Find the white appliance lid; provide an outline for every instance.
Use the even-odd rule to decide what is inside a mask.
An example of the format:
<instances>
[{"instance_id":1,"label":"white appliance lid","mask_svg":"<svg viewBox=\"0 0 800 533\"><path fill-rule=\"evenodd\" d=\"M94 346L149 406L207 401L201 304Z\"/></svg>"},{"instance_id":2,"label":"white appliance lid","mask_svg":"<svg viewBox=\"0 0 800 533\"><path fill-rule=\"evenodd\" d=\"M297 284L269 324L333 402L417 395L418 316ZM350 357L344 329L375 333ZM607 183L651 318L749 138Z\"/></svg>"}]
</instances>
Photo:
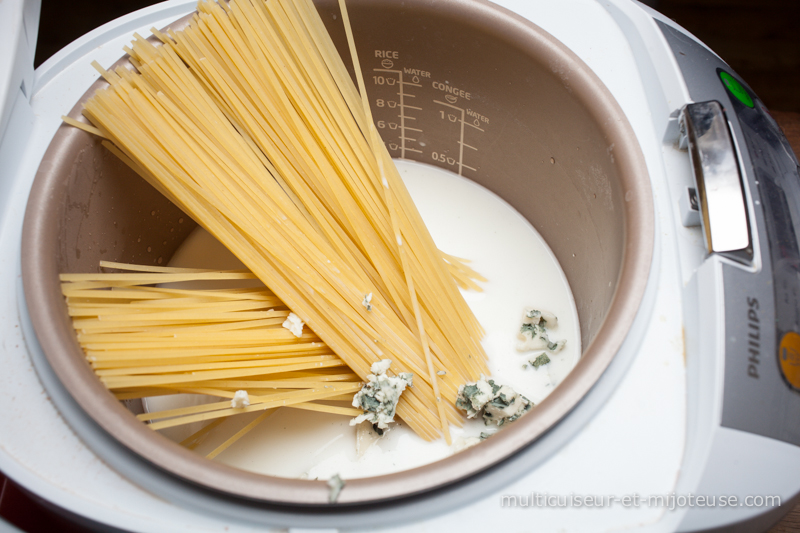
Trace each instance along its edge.
<instances>
[{"instance_id":1,"label":"white appliance lid","mask_svg":"<svg viewBox=\"0 0 800 533\"><path fill-rule=\"evenodd\" d=\"M33 62L38 32L38 27L41 5L41 0L5 0L0 3L0 48L4 53L0 54L0 140L4 137L13 106L20 90L29 101L33 83L34 70Z\"/></svg>"}]
</instances>

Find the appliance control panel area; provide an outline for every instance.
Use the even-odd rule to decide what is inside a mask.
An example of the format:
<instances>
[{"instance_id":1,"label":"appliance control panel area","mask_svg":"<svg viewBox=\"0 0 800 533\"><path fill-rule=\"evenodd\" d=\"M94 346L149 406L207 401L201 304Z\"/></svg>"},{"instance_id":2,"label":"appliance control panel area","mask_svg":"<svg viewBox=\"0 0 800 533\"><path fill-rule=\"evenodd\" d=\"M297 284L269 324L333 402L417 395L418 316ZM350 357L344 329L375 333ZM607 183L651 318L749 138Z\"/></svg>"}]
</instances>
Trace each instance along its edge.
<instances>
[{"instance_id":1,"label":"appliance control panel area","mask_svg":"<svg viewBox=\"0 0 800 533\"><path fill-rule=\"evenodd\" d=\"M777 124L751 89L717 56L676 29L657 21L683 74L693 104L688 104L684 112L684 137L691 137L685 130L695 128L694 135L719 128L719 117L724 116L728 132L715 132L719 139L729 134L730 148L712 146L716 153L689 138L687 142L694 169L701 206L700 213L709 254L720 258L719 275L724 306L719 315L724 318L724 367L722 425L790 443L800 446L800 329L800 171L796 158ZM743 250L721 250L713 244L714 219L722 220L733 215L726 208L736 210L743 198L750 241ZM737 192L714 204L720 187L703 176L719 180L722 174L729 191ZM719 335L711 328L700 335ZM731 160L737 164L738 172L730 166ZM716 212L709 212L709 200ZM696 354L703 358L711 354Z\"/></svg>"}]
</instances>

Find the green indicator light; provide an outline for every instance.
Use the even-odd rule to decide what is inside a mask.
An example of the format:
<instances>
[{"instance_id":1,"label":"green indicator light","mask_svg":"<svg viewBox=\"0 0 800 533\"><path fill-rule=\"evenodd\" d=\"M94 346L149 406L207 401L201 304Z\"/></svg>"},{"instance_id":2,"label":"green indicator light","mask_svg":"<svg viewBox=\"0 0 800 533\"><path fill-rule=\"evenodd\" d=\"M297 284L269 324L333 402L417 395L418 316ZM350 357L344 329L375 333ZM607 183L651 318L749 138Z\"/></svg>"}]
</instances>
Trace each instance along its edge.
<instances>
[{"instance_id":1,"label":"green indicator light","mask_svg":"<svg viewBox=\"0 0 800 533\"><path fill-rule=\"evenodd\" d=\"M732 94L741 102L752 109L754 106L754 102L744 87L734 78L726 72L720 71L719 75L723 83L729 91Z\"/></svg>"}]
</instances>

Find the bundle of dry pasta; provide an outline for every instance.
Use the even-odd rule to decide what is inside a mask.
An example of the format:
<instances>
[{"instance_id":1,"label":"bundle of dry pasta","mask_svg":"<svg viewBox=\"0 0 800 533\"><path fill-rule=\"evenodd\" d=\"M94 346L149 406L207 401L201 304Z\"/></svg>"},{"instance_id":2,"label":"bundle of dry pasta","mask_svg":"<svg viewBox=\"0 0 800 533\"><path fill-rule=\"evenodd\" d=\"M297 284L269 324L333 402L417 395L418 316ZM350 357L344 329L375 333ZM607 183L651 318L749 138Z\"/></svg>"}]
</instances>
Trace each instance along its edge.
<instances>
[{"instance_id":1,"label":"bundle of dry pasta","mask_svg":"<svg viewBox=\"0 0 800 533\"><path fill-rule=\"evenodd\" d=\"M460 294L451 272L464 266L437 250L371 122L363 88L361 99L310 0L233 0L229 4L201 1L188 29L155 34L164 43L157 46L139 36L127 50L136 70L101 71L111 87L98 91L85 105L84 113L106 139L107 146L217 238L283 301L363 380L375 360L391 358L393 373L413 372L415 382L398 406L398 413L422 438L433 439L443 432L449 441L448 422L460 424L461 418L454 407L458 386L487 372L481 341L482 329Z\"/></svg>"},{"instance_id":2,"label":"bundle of dry pasta","mask_svg":"<svg viewBox=\"0 0 800 533\"><path fill-rule=\"evenodd\" d=\"M175 288L176 283L216 283L254 279L252 273L100 263L103 267L125 270L119 273L81 274L62 274L62 288L79 342L97 376L120 400L183 393L200 394L229 400L139 415L140 419L150 421L153 430L282 406L356 416L361 412L353 408L315 403L320 400L350 400L363 383L313 332L305 331L298 336L281 326L290 313L281 301L266 288ZM238 390L248 394L238 407L231 406Z\"/></svg>"}]
</instances>

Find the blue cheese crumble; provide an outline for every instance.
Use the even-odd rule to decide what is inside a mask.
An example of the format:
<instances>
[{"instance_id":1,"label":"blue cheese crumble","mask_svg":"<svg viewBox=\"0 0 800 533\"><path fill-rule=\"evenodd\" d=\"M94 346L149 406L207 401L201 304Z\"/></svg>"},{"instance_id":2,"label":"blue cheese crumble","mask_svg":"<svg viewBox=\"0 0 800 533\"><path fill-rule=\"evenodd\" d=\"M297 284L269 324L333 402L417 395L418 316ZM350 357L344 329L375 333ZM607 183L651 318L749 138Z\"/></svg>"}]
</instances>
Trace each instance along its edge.
<instances>
[{"instance_id":1,"label":"blue cheese crumble","mask_svg":"<svg viewBox=\"0 0 800 533\"><path fill-rule=\"evenodd\" d=\"M331 478L327 480L327 485L329 489L329 502L334 503L337 501L340 494L345 485L345 483L338 474L334 474Z\"/></svg>"},{"instance_id":2,"label":"blue cheese crumble","mask_svg":"<svg viewBox=\"0 0 800 533\"><path fill-rule=\"evenodd\" d=\"M474 446L485 440L494 434L494 433L481 432L479 436L460 437L453 442L452 448L454 453L458 453Z\"/></svg>"},{"instance_id":3,"label":"blue cheese crumble","mask_svg":"<svg viewBox=\"0 0 800 533\"><path fill-rule=\"evenodd\" d=\"M547 311L543 311L528 307L523 312L522 322L518 336L521 341L517 346L517 351L547 350L553 353L557 353L564 347L566 340L551 341L548 330L557 327L558 321L555 315Z\"/></svg>"},{"instance_id":4,"label":"blue cheese crumble","mask_svg":"<svg viewBox=\"0 0 800 533\"><path fill-rule=\"evenodd\" d=\"M231 401L231 408L242 408L249 407L250 403L248 394L246 390L239 390L235 392L234 396Z\"/></svg>"},{"instance_id":5,"label":"blue cheese crumble","mask_svg":"<svg viewBox=\"0 0 800 533\"><path fill-rule=\"evenodd\" d=\"M380 435L389 429L389 424L393 421L400 396L407 386L412 386L413 374L409 373L401 373L394 377L388 376L386 373L391 364L391 360L385 359L375 363L371 367L371 374L367 375L368 381L354 397L352 405L363 410L363 414L358 416L350 421L351 427L365 421L372 423L374 431Z\"/></svg>"},{"instance_id":6,"label":"blue cheese crumble","mask_svg":"<svg viewBox=\"0 0 800 533\"><path fill-rule=\"evenodd\" d=\"M533 367L538 369L539 367L550 363L551 361L546 353L542 352L542 353L538 355L535 359L530 360L530 363Z\"/></svg>"},{"instance_id":7,"label":"blue cheese crumble","mask_svg":"<svg viewBox=\"0 0 800 533\"><path fill-rule=\"evenodd\" d=\"M364 296L362 303L362 305L366 308L367 312L372 310L372 306L371 302L373 295L372 293L369 293Z\"/></svg>"},{"instance_id":8,"label":"blue cheese crumble","mask_svg":"<svg viewBox=\"0 0 800 533\"><path fill-rule=\"evenodd\" d=\"M481 414L486 425L493 423L500 426L516 420L535 405L529 400L506 385L500 385L482 375L480 380L460 386L455 406L467 412L468 418L475 418Z\"/></svg>"},{"instance_id":9,"label":"blue cheese crumble","mask_svg":"<svg viewBox=\"0 0 800 533\"><path fill-rule=\"evenodd\" d=\"M302 331L304 324L300 318L294 313L290 312L286 320L283 322L282 327L290 331L294 336L298 337L302 337Z\"/></svg>"}]
</instances>

